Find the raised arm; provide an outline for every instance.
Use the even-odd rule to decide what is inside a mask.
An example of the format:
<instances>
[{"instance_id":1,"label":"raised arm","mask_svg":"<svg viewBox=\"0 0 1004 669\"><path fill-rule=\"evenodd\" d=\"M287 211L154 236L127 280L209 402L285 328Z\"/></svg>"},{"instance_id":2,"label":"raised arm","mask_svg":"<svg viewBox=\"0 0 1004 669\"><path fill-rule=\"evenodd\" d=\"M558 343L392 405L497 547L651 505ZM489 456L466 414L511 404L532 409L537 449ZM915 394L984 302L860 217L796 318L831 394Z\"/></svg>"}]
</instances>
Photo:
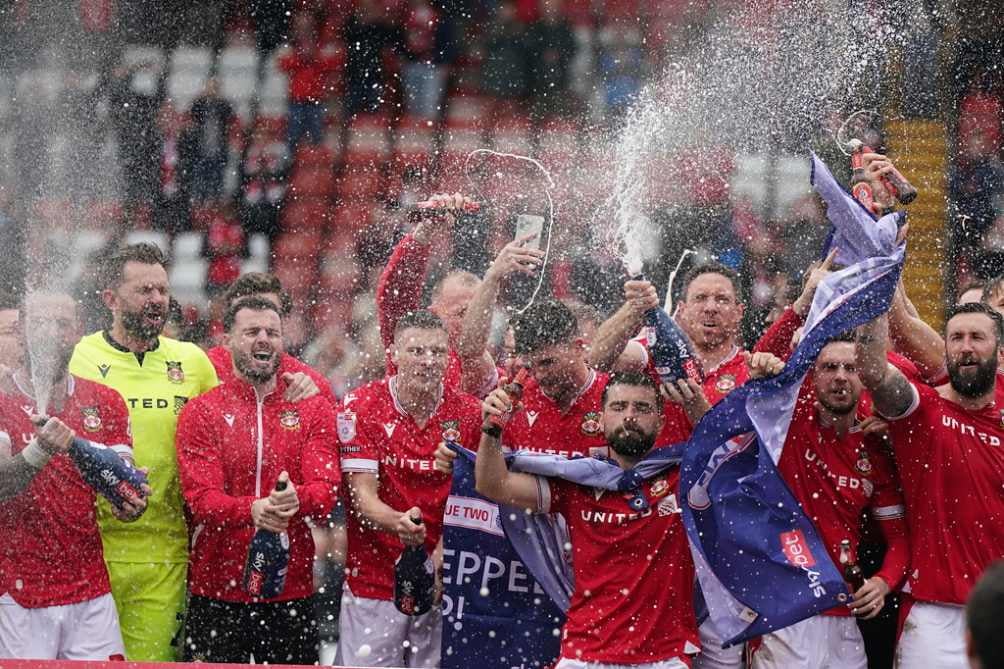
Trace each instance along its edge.
<instances>
[{"instance_id":1,"label":"raised arm","mask_svg":"<svg viewBox=\"0 0 1004 669\"><path fill-rule=\"evenodd\" d=\"M916 365L925 379L935 379L945 371L944 340L932 327L911 312L910 305L901 281L893 299L889 314L889 325L892 341L897 351Z\"/></svg>"},{"instance_id":2,"label":"raised arm","mask_svg":"<svg viewBox=\"0 0 1004 669\"><path fill-rule=\"evenodd\" d=\"M509 471L501 449L499 438L483 432L477 455L475 468L476 488L480 494L498 503L511 505L534 512L541 511L540 488L536 477L532 475ZM482 413L485 420L490 415L500 416L512 409L509 397L502 389L497 389L487 396L482 405Z\"/></svg>"},{"instance_id":3,"label":"raised arm","mask_svg":"<svg viewBox=\"0 0 1004 669\"><path fill-rule=\"evenodd\" d=\"M888 317L883 315L858 328L856 340L856 357L860 379L865 386L870 390L876 412L887 418L895 418L903 416L911 407L915 399L916 391L904 374L887 362L888 336Z\"/></svg>"},{"instance_id":4,"label":"raised arm","mask_svg":"<svg viewBox=\"0 0 1004 669\"><path fill-rule=\"evenodd\" d=\"M647 357L642 349L628 347L629 342L636 336L644 321L645 314L648 310L659 306L657 292L650 282L642 280L630 280L624 284L625 303L598 328L590 345L589 358L589 365L600 371L609 371L615 369L622 371L642 371L647 363Z\"/></svg>"}]
</instances>

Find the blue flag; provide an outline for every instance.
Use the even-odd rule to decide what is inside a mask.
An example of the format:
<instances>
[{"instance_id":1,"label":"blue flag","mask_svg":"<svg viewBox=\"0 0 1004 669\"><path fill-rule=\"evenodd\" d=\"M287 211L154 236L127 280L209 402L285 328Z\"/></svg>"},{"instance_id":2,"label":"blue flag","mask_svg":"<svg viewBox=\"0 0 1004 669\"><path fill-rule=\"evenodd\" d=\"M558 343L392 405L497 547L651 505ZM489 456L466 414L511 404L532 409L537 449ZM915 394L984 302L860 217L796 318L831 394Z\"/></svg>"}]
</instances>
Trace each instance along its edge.
<instances>
[{"instance_id":1,"label":"blue flag","mask_svg":"<svg viewBox=\"0 0 1004 669\"><path fill-rule=\"evenodd\" d=\"M564 623L564 613L545 592L505 536L500 507L475 492L473 453L458 447L460 455L454 462L453 484L444 515L444 584L442 657L440 666L444 669L526 669L546 667L557 658L560 648L560 630Z\"/></svg>"},{"instance_id":2,"label":"blue flag","mask_svg":"<svg viewBox=\"0 0 1004 669\"><path fill-rule=\"evenodd\" d=\"M681 495L685 500L683 514L702 592L713 624L728 646L790 625L847 601L847 587L819 535L776 470L801 384L823 346L835 336L883 314L889 307L902 267L905 250L894 243L901 216L891 215L876 220L836 183L825 166L813 155L813 185L828 204L827 214L835 228L830 242L838 246L838 260L851 265L828 276L817 288L800 343L780 376L751 382L729 394L701 420L688 443L681 472Z\"/></svg>"}]
</instances>

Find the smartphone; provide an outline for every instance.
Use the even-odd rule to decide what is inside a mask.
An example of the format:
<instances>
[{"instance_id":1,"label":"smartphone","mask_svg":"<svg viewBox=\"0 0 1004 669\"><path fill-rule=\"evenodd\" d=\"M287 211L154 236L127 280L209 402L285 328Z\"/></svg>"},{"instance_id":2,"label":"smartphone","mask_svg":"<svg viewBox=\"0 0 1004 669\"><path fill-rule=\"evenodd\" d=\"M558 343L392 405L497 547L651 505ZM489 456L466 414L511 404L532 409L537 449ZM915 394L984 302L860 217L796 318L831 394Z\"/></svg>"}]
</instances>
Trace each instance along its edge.
<instances>
[{"instance_id":1,"label":"smartphone","mask_svg":"<svg viewBox=\"0 0 1004 669\"><path fill-rule=\"evenodd\" d=\"M522 214L517 216L516 223L515 238L518 239L530 235L534 235L523 245L528 248L540 249L545 218L542 216Z\"/></svg>"}]
</instances>

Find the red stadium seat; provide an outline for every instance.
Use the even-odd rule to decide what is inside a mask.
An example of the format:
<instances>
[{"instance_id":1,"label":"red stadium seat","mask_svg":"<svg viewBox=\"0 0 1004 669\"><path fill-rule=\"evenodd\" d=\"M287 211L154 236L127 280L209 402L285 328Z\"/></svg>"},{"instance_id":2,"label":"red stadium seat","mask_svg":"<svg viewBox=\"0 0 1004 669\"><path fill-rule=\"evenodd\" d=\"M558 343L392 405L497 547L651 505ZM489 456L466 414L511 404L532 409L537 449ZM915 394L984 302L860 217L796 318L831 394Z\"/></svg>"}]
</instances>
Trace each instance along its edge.
<instances>
[{"instance_id":1,"label":"red stadium seat","mask_svg":"<svg viewBox=\"0 0 1004 669\"><path fill-rule=\"evenodd\" d=\"M370 202L356 202L342 203L334 212L331 227L332 235L336 238L343 238L347 236L355 237L358 233L364 231L371 224L374 205Z\"/></svg>"},{"instance_id":2,"label":"red stadium seat","mask_svg":"<svg viewBox=\"0 0 1004 669\"><path fill-rule=\"evenodd\" d=\"M371 202L380 194L384 179L380 167L366 167L356 166L348 169L338 177L338 193L342 202Z\"/></svg>"},{"instance_id":3,"label":"red stadium seat","mask_svg":"<svg viewBox=\"0 0 1004 669\"><path fill-rule=\"evenodd\" d=\"M290 196L297 197L314 197L331 198L335 193L335 176L330 167L319 167L305 168L299 167L293 172L290 182Z\"/></svg>"},{"instance_id":4,"label":"red stadium seat","mask_svg":"<svg viewBox=\"0 0 1004 669\"><path fill-rule=\"evenodd\" d=\"M312 231L320 231L327 227L331 218L332 207L328 199L312 197L292 198L287 199L281 214L281 228L285 231L295 232Z\"/></svg>"},{"instance_id":5,"label":"red stadium seat","mask_svg":"<svg viewBox=\"0 0 1004 669\"><path fill-rule=\"evenodd\" d=\"M297 149L294 159L295 166L300 169L317 168L325 168L332 169L335 163L335 155L329 150L322 146L306 144L300 144Z\"/></svg>"}]
</instances>

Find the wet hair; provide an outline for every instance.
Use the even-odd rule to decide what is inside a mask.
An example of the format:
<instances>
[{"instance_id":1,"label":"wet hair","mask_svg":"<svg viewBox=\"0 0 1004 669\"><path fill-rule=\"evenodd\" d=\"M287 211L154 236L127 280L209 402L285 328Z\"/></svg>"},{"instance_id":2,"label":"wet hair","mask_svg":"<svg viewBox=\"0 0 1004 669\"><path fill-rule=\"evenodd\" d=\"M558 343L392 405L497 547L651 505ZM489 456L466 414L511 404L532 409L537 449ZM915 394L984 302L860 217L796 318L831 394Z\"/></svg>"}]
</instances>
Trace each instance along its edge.
<instances>
[{"instance_id":1,"label":"wet hair","mask_svg":"<svg viewBox=\"0 0 1004 669\"><path fill-rule=\"evenodd\" d=\"M581 333L581 328L587 323L593 323L598 327L602 324L604 320L599 311L591 305L575 301L566 301L565 303L568 307L575 317Z\"/></svg>"},{"instance_id":2,"label":"wet hair","mask_svg":"<svg viewBox=\"0 0 1004 669\"><path fill-rule=\"evenodd\" d=\"M224 294L225 303L229 305L241 298L271 293L279 296L280 302L280 316L286 316L293 310L292 298L283 290L280 280L274 274L259 272L249 272L242 275L231 284Z\"/></svg>"},{"instance_id":3,"label":"wet hair","mask_svg":"<svg viewBox=\"0 0 1004 669\"><path fill-rule=\"evenodd\" d=\"M251 296L242 298L228 307L223 320L224 330L229 333L234 326L236 319L238 313L245 309L256 311L272 311L281 317L279 311L274 303L267 299L255 296Z\"/></svg>"},{"instance_id":4,"label":"wet hair","mask_svg":"<svg viewBox=\"0 0 1004 669\"><path fill-rule=\"evenodd\" d=\"M982 302L987 302L997 293L1004 289L1004 274L995 277L983 283L981 299ZM965 289L970 289L977 286L971 286ZM960 291L959 294L960 295L965 291Z\"/></svg>"},{"instance_id":5,"label":"wet hair","mask_svg":"<svg viewBox=\"0 0 1004 669\"><path fill-rule=\"evenodd\" d=\"M149 265L160 265L166 269L168 264L166 256L160 248L154 244L143 242L119 247L104 259L100 273L100 287L105 288L113 288L118 286L124 278L124 268L129 261Z\"/></svg>"},{"instance_id":6,"label":"wet hair","mask_svg":"<svg viewBox=\"0 0 1004 669\"><path fill-rule=\"evenodd\" d=\"M577 337L579 332L576 316L568 306L556 300L551 299L534 303L522 313L516 315L509 323L513 329L515 341L515 352L519 355L530 354L547 346L569 343Z\"/></svg>"},{"instance_id":7,"label":"wet hair","mask_svg":"<svg viewBox=\"0 0 1004 669\"><path fill-rule=\"evenodd\" d=\"M690 268L684 276L680 295L683 300L685 300L691 283L700 276L706 274L717 274L725 277L731 284L737 300L740 300L741 288L739 276L737 272L731 268L717 261L708 261L696 265Z\"/></svg>"},{"instance_id":8,"label":"wet hair","mask_svg":"<svg viewBox=\"0 0 1004 669\"><path fill-rule=\"evenodd\" d=\"M998 561L987 569L971 591L965 608L966 624L971 637L971 647L972 659L978 659L983 668L1004 667L1004 644L999 643L1004 629L1004 561Z\"/></svg>"},{"instance_id":9,"label":"wet hair","mask_svg":"<svg viewBox=\"0 0 1004 669\"><path fill-rule=\"evenodd\" d=\"M624 385L649 388L653 391L656 399L656 404L661 414L663 407L663 398L655 381L649 374L643 372L631 371L625 372L618 372L611 375L608 380L601 397L601 406L605 407L608 399L610 388L616 385Z\"/></svg>"},{"instance_id":10,"label":"wet hair","mask_svg":"<svg viewBox=\"0 0 1004 669\"><path fill-rule=\"evenodd\" d=\"M950 306L947 311L945 321L946 332L949 321L956 316L963 314L976 313L985 315L993 321L994 325L994 330L998 347L1004 340L1004 318L995 310L986 304L979 302L977 303L967 303Z\"/></svg>"},{"instance_id":11,"label":"wet hair","mask_svg":"<svg viewBox=\"0 0 1004 669\"><path fill-rule=\"evenodd\" d=\"M407 313L398 320L394 329L395 340L399 333L408 328L414 328L428 330L436 329L445 330L444 322L436 315L428 310L418 310Z\"/></svg>"},{"instance_id":12,"label":"wet hair","mask_svg":"<svg viewBox=\"0 0 1004 669\"><path fill-rule=\"evenodd\" d=\"M465 287L477 287L481 280L474 274L465 270L456 269L449 272L436 282L432 289L430 296L431 303L435 303L441 296L446 282L452 280L459 280L460 284Z\"/></svg>"},{"instance_id":13,"label":"wet hair","mask_svg":"<svg viewBox=\"0 0 1004 669\"><path fill-rule=\"evenodd\" d=\"M971 277L958 286L956 294L956 302L965 293L972 290L979 290L981 293L981 299L985 299L984 293L987 287L988 282L978 278Z\"/></svg>"},{"instance_id":14,"label":"wet hair","mask_svg":"<svg viewBox=\"0 0 1004 669\"><path fill-rule=\"evenodd\" d=\"M836 343L856 343L856 336L854 330L846 330L834 336L827 340L827 344Z\"/></svg>"}]
</instances>

